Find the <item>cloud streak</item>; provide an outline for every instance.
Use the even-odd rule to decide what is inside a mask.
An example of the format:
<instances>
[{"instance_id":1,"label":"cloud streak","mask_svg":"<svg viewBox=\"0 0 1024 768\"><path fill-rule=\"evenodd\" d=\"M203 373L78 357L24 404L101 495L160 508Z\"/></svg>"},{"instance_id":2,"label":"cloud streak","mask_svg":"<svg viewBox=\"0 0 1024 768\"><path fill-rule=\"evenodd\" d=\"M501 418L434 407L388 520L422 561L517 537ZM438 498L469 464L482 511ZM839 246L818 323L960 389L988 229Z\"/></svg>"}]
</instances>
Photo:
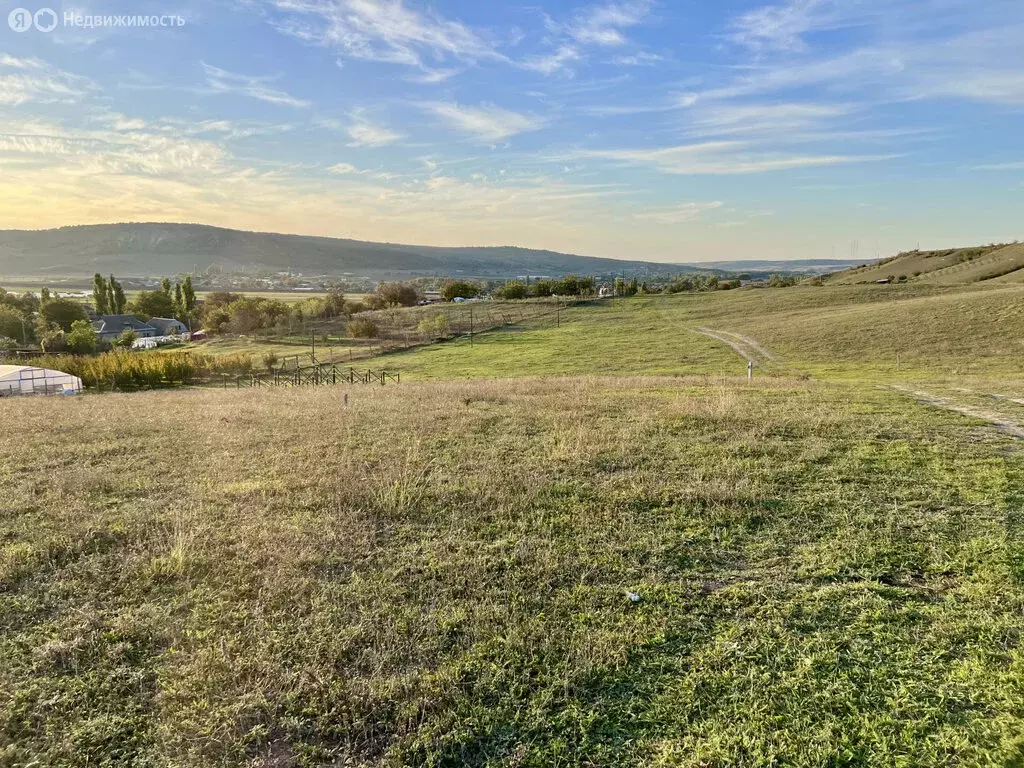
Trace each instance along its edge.
<instances>
[{"instance_id":1,"label":"cloud streak","mask_svg":"<svg viewBox=\"0 0 1024 768\"><path fill-rule=\"evenodd\" d=\"M278 78L253 76L235 73L201 62L206 79L206 86L212 93L241 95L278 106L286 106L296 108L304 108L310 106L310 102L295 97L271 85Z\"/></svg>"},{"instance_id":2,"label":"cloud streak","mask_svg":"<svg viewBox=\"0 0 1024 768\"><path fill-rule=\"evenodd\" d=\"M429 112L454 129L470 136L483 143L494 143L522 133L540 130L547 122L538 116L520 113L490 104L483 104L477 107L461 105L454 102L432 102L423 104L422 108Z\"/></svg>"}]
</instances>

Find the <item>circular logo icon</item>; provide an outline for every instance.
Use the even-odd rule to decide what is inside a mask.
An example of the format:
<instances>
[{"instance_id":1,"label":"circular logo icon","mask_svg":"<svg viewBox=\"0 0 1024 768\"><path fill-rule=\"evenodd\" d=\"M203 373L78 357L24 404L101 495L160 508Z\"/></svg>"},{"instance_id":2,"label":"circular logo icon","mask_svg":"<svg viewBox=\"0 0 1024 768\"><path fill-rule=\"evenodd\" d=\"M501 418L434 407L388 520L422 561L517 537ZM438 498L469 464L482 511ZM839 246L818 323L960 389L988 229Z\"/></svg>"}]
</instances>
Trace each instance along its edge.
<instances>
[{"instance_id":1,"label":"circular logo icon","mask_svg":"<svg viewBox=\"0 0 1024 768\"><path fill-rule=\"evenodd\" d=\"M57 13L52 9L48 8L42 8L35 13L34 18L34 25L40 31L45 33L52 32L56 27L58 23Z\"/></svg>"},{"instance_id":2,"label":"circular logo icon","mask_svg":"<svg viewBox=\"0 0 1024 768\"><path fill-rule=\"evenodd\" d=\"M29 10L22 8L16 8L9 13L8 22L11 29L17 32L25 32L32 28L33 24L33 14Z\"/></svg>"}]
</instances>

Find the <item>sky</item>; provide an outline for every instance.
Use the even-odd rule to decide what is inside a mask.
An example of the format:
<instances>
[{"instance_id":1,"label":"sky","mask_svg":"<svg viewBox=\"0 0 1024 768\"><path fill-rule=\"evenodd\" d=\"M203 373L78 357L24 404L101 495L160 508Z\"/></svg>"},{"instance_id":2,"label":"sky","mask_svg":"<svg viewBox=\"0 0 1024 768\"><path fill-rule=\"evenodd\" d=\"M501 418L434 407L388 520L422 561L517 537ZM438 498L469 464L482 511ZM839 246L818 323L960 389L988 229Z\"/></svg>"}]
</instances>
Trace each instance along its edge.
<instances>
[{"instance_id":1,"label":"sky","mask_svg":"<svg viewBox=\"0 0 1024 768\"><path fill-rule=\"evenodd\" d=\"M89 4L51 4L39 27L22 23L43 7L35 0L0 0L0 228L25 229L126 221L182 221L246 229L432 245L516 245L596 256L678 262L742 259L876 258L914 247L949 247L1024 239L1024 2L1017 0L614 0L608 2L437 0L96 0ZM127 18L145 15L162 23L130 26Z\"/></svg>"}]
</instances>

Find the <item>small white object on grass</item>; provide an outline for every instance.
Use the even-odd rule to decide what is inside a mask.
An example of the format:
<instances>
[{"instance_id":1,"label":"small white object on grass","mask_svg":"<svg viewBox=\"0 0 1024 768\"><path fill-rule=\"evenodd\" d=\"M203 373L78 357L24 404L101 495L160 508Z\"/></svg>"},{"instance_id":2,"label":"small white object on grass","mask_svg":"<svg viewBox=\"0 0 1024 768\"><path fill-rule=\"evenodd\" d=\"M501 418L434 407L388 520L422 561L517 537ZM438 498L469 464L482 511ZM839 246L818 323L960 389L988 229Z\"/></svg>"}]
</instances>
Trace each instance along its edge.
<instances>
[{"instance_id":1,"label":"small white object on grass","mask_svg":"<svg viewBox=\"0 0 1024 768\"><path fill-rule=\"evenodd\" d=\"M626 594L631 602L636 603L641 601L641 596L638 594L627 590Z\"/></svg>"}]
</instances>

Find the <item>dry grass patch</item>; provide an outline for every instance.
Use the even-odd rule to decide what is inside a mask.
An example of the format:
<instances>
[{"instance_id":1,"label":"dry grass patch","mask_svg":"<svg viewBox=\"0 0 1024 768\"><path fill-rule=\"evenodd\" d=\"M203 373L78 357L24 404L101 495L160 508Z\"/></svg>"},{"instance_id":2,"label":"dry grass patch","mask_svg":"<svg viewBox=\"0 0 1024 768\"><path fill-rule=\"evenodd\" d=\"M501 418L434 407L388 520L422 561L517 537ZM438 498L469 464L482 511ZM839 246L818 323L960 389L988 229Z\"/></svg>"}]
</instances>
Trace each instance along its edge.
<instances>
[{"instance_id":1,"label":"dry grass patch","mask_svg":"<svg viewBox=\"0 0 1024 768\"><path fill-rule=\"evenodd\" d=\"M1019 636L1024 626L1020 527L1022 456L997 434L976 442L957 415L926 409L891 391L773 377L748 385L722 379L638 377L422 384L352 390L345 409L341 390L202 391L0 402L3 497L0 527L0 763L206 765L482 765L1001 764L1020 757ZM75 440L54 440L53 424Z\"/></svg>"}]
</instances>

